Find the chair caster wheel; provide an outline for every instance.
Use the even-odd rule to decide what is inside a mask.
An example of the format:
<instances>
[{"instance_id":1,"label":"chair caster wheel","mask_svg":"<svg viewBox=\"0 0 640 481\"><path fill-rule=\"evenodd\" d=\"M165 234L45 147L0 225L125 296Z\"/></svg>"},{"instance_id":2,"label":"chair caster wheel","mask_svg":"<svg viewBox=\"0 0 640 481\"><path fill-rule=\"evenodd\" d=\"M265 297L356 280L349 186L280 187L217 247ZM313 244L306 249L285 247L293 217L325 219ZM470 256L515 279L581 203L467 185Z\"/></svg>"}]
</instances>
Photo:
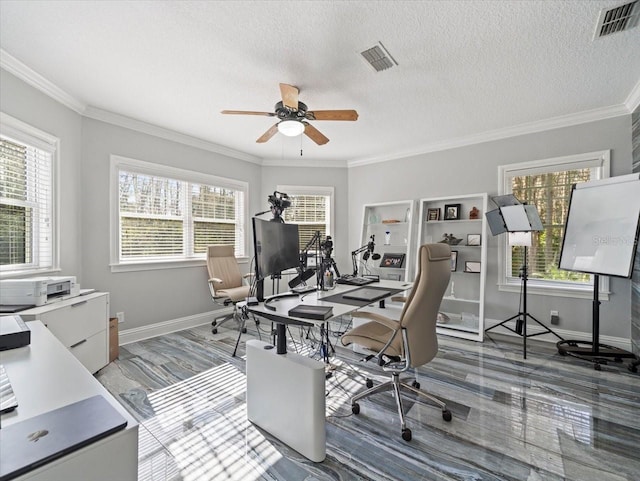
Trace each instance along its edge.
<instances>
[{"instance_id":1,"label":"chair caster wheel","mask_svg":"<svg viewBox=\"0 0 640 481\"><path fill-rule=\"evenodd\" d=\"M212 320L211 326L215 327L217 325L217 321L215 319L213 322Z\"/></svg>"},{"instance_id":2,"label":"chair caster wheel","mask_svg":"<svg viewBox=\"0 0 640 481\"><path fill-rule=\"evenodd\" d=\"M352 412L354 415L358 415L360 412L360 407L358 403L353 403L351 407L352 407Z\"/></svg>"},{"instance_id":3,"label":"chair caster wheel","mask_svg":"<svg viewBox=\"0 0 640 481\"><path fill-rule=\"evenodd\" d=\"M244 326L241 330L241 332L244 333L242 334L247 333L247 328L245 327Z\"/></svg>"},{"instance_id":4,"label":"chair caster wheel","mask_svg":"<svg viewBox=\"0 0 640 481\"><path fill-rule=\"evenodd\" d=\"M599 363L595 363L597 364L594 364L594 369L597 371L601 371L601 365Z\"/></svg>"},{"instance_id":5,"label":"chair caster wheel","mask_svg":"<svg viewBox=\"0 0 640 481\"><path fill-rule=\"evenodd\" d=\"M420 383L418 381L414 380L411 385L413 385L411 386L417 389L420 389Z\"/></svg>"},{"instance_id":6,"label":"chair caster wheel","mask_svg":"<svg viewBox=\"0 0 640 481\"><path fill-rule=\"evenodd\" d=\"M412 437L412 433L410 429L406 428L402 430L402 436L403 440L407 441L407 442L411 441Z\"/></svg>"},{"instance_id":7,"label":"chair caster wheel","mask_svg":"<svg viewBox=\"0 0 640 481\"><path fill-rule=\"evenodd\" d=\"M450 422L452 419L452 415L450 411L448 410L444 410L443 412L442 410L442 415L443 419L447 422Z\"/></svg>"},{"instance_id":8,"label":"chair caster wheel","mask_svg":"<svg viewBox=\"0 0 640 481\"><path fill-rule=\"evenodd\" d=\"M212 334L217 334L218 332L217 328L213 328L212 330Z\"/></svg>"},{"instance_id":9,"label":"chair caster wheel","mask_svg":"<svg viewBox=\"0 0 640 481\"><path fill-rule=\"evenodd\" d=\"M373 381L370 379L366 379L366 387L368 388L372 388L373 386Z\"/></svg>"}]
</instances>

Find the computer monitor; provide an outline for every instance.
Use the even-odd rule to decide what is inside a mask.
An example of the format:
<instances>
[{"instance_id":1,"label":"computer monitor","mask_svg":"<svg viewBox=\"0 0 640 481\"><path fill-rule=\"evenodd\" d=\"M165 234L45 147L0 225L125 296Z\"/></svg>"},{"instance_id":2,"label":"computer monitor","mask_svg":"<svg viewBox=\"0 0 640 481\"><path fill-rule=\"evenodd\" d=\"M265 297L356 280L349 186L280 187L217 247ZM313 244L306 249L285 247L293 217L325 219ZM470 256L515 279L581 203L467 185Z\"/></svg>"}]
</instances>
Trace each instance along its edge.
<instances>
[{"instance_id":1,"label":"computer monitor","mask_svg":"<svg viewBox=\"0 0 640 481\"><path fill-rule=\"evenodd\" d=\"M256 258L256 277L259 282L272 275L277 274L287 269L298 267L300 263L299 254L299 233L297 224L287 224L275 221L267 221L253 217L254 250Z\"/></svg>"}]
</instances>

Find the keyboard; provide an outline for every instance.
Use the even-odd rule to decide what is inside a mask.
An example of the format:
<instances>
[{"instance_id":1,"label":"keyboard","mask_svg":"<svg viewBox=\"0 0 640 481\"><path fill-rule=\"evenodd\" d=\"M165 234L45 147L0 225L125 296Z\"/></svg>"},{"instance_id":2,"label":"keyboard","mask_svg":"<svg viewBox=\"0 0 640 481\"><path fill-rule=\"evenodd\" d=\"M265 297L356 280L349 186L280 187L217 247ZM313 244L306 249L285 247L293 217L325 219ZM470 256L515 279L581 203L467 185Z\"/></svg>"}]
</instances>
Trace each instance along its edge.
<instances>
[{"instance_id":1,"label":"keyboard","mask_svg":"<svg viewBox=\"0 0 640 481\"><path fill-rule=\"evenodd\" d=\"M358 286L362 286L377 282L377 280L372 278L356 276L348 275L344 275L335 281L339 284L344 284Z\"/></svg>"}]
</instances>

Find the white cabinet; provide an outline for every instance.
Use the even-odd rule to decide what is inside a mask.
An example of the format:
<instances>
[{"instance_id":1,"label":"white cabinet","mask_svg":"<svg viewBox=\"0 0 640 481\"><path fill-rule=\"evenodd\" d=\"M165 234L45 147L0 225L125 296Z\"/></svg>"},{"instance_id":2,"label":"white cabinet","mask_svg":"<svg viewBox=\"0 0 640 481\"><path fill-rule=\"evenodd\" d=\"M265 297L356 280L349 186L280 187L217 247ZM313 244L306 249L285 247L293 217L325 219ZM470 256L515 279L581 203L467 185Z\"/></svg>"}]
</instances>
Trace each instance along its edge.
<instances>
[{"instance_id":1,"label":"white cabinet","mask_svg":"<svg viewBox=\"0 0 640 481\"><path fill-rule=\"evenodd\" d=\"M439 311L449 319L438 323L437 332L467 339L482 341L484 333L484 315L486 268L487 234L485 215L487 208L487 193L420 199L420 225L419 244L448 241L452 249L451 279ZM471 211L475 208L474 214L478 218L472 218Z\"/></svg>"},{"instance_id":2,"label":"white cabinet","mask_svg":"<svg viewBox=\"0 0 640 481\"><path fill-rule=\"evenodd\" d=\"M109 305L109 293L98 292L76 297L23 311L18 314L27 322L39 319L92 374L108 364L109 351L108 340Z\"/></svg>"},{"instance_id":3,"label":"white cabinet","mask_svg":"<svg viewBox=\"0 0 640 481\"><path fill-rule=\"evenodd\" d=\"M373 236L375 240L375 252L382 257L376 261L370 257L365 262L364 257L366 253L359 255L357 259L358 271L360 275L364 273L379 275L381 279L406 281L413 279L414 271L414 252L412 235L414 200L401 201L364 205L362 237L361 238L361 246L368 244Z\"/></svg>"}]
</instances>

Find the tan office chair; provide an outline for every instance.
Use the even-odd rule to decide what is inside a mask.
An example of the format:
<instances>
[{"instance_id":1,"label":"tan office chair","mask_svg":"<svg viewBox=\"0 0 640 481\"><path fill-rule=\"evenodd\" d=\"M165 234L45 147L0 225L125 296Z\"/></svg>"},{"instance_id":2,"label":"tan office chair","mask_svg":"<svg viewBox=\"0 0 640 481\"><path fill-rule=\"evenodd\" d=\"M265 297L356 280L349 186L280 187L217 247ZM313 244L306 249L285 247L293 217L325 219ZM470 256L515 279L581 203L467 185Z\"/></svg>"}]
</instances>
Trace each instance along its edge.
<instances>
[{"instance_id":1,"label":"tan office chair","mask_svg":"<svg viewBox=\"0 0 640 481\"><path fill-rule=\"evenodd\" d=\"M234 254L234 247L230 245L208 245L207 250L207 268L209 277L208 282L210 292L214 303L226 306L233 304L233 313L212 320L212 333L217 334L217 327L230 320L236 321L241 332L246 332L245 320L236 308L236 303L248 297L251 289L249 284L243 281L250 278L251 274L242 275Z\"/></svg>"},{"instance_id":2,"label":"tan office chair","mask_svg":"<svg viewBox=\"0 0 640 481\"><path fill-rule=\"evenodd\" d=\"M436 332L436 321L442 298L448 285L451 273L450 268L451 249L447 244L438 243L422 245L419 250L419 266L412 290L407 298L394 298L405 301L399 320L394 320L373 312L354 312L353 317L370 319L370 321L352 329L344 334L341 339L343 346L355 343L375 352L381 361L383 353L390 360L382 365L384 371L392 373L391 380L373 388L371 381L367 380L368 389L352 398L352 414L359 414L360 407L357 401L371 395L390 389L394 391L402 427L402 438L407 441L411 440L411 430L406 427L405 416L401 396L401 389L405 389L429 400L442 409L442 416L445 421L450 421L452 417L444 402L419 389L420 385L415 379L410 385L400 380L400 374L408 370L428 363L436 356L438 348Z\"/></svg>"}]
</instances>

